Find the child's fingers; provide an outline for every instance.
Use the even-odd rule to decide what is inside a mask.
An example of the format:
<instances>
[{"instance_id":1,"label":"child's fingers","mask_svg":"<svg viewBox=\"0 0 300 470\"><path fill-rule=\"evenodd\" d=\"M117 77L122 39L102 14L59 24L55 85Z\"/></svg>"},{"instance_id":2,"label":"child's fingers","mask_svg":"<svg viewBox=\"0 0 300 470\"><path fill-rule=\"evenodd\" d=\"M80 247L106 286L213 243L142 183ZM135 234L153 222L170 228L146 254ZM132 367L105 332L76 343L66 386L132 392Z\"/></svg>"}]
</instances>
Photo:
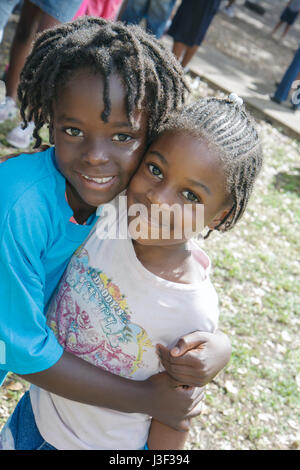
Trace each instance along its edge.
<instances>
[{"instance_id":1,"label":"child's fingers","mask_svg":"<svg viewBox=\"0 0 300 470\"><path fill-rule=\"evenodd\" d=\"M180 338L175 346L171 349L171 354L175 357L181 356L191 350L196 349L203 349L205 344L208 340L209 336L213 334L211 333L196 331Z\"/></svg>"},{"instance_id":2,"label":"child's fingers","mask_svg":"<svg viewBox=\"0 0 300 470\"><path fill-rule=\"evenodd\" d=\"M184 366L193 368L197 369L201 368L204 359L203 352L200 348L187 351L184 355L174 357L169 350L165 347L161 345L157 345L157 352L159 357L161 361L164 365L168 365L168 367L175 366Z\"/></svg>"}]
</instances>

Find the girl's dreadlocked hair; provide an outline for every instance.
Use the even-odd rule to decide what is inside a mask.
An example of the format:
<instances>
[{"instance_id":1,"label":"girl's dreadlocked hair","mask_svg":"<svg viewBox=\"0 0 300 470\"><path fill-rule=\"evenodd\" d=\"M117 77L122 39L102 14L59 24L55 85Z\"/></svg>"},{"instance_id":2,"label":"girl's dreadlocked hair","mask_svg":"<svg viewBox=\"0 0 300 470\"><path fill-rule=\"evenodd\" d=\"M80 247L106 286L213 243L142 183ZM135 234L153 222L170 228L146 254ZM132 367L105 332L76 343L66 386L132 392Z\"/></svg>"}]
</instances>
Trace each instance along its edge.
<instances>
[{"instance_id":1,"label":"girl's dreadlocked hair","mask_svg":"<svg viewBox=\"0 0 300 470\"><path fill-rule=\"evenodd\" d=\"M183 108L181 112L174 113L165 124L160 125L158 135L166 131L187 132L192 136L203 140L218 153L223 164L226 182L226 188L233 202L231 210L215 228L221 231L228 231L236 224L243 214L252 192L255 180L262 166L262 150L260 140L253 120L239 102L229 99L206 98L193 103ZM205 238L209 236L211 229Z\"/></svg>"},{"instance_id":2,"label":"girl's dreadlocked hair","mask_svg":"<svg viewBox=\"0 0 300 470\"><path fill-rule=\"evenodd\" d=\"M102 74L104 81L104 98L105 108L101 117L106 122L110 115L109 80L111 74L117 73L123 81L127 96L127 109L128 119L132 123L134 109L140 109L143 105L148 113L148 135L150 139L158 125L166 119L170 111L179 109L184 101L184 95L187 88L182 69L170 51L151 35L138 26L131 25L127 26L120 22L109 22L101 18L83 17L75 21L67 23L41 33L38 37L22 71L18 91L18 97L21 103L21 115L26 126L28 122L33 120L35 124L34 136L36 140L36 148L42 143L38 132L44 124L50 122L53 101L56 97L57 88L67 81L76 69L87 67L96 72Z\"/></svg>"}]
</instances>

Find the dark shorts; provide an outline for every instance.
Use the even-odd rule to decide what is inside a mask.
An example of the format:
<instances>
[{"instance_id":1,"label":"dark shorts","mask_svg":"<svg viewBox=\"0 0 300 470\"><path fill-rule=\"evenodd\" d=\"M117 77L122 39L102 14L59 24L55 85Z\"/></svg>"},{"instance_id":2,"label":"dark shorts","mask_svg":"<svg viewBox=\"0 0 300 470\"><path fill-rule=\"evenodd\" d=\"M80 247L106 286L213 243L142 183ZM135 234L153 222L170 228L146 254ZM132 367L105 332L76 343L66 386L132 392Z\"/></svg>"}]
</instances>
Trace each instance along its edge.
<instances>
[{"instance_id":1,"label":"dark shorts","mask_svg":"<svg viewBox=\"0 0 300 470\"><path fill-rule=\"evenodd\" d=\"M287 6L282 13L282 14L280 18L281 21L287 23L287 24L292 25L295 21L299 13L300 12L295 12L291 11Z\"/></svg>"}]
</instances>

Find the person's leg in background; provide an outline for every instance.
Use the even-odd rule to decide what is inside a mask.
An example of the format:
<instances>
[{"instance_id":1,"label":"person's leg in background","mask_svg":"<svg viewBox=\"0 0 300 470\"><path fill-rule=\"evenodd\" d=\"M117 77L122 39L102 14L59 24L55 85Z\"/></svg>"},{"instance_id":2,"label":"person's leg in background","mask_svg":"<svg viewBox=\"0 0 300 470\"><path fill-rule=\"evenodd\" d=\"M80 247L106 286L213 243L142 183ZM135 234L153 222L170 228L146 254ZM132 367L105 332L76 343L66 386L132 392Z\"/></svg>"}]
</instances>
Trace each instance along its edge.
<instances>
[{"instance_id":1,"label":"person's leg in background","mask_svg":"<svg viewBox=\"0 0 300 470\"><path fill-rule=\"evenodd\" d=\"M185 52L187 47L184 43L176 41L175 41L173 45L172 51L175 56L179 62L181 62L181 58L182 56Z\"/></svg>"},{"instance_id":2,"label":"person's leg in background","mask_svg":"<svg viewBox=\"0 0 300 470\"><path fill-rule=\"evenodd\" d=\"M29 0L25 0L10 51L10 59L9 66L6 77L6 99L3 106L0 109L0 122L4 121L8 118L16 116L18 112L18 108L16 103L17 99L17 91L21 72L26 59L30 52L34 38L37 33L53 26L59 23L56 19L45 13L38 7L30 2ZM29 122L28 128L23 129L22 123L10 131L6 138L7 142L11 145L18 148L27 148L32 140L32 135L34 124Z\"/></svg>"},{"instance_id":3,"label":"person's leg in background","mask_svg":"<svg viewBox=\"0 0 300 470\"><path fill-rule=\"evenodd\" d=\"M170 17L176 2L176 0L150 0L148 8L146 14L147 28L148 32L153 33L158 39L162 36L165 31L168 20Z\"/></svg>"},{"instance_id":4,"label":"person's leg in background","mask_svg":"<svg viewBox=\"0 0 300 470\"><path fill-rule=\"evenodd\" d=\"M10 62L6 78L6 97L3 103L0 104L0 123L13 118L18 114L18 108L16 103L17 95L17 90L21 71L24 65L26 59L31 50L32 44L36 34L49 28L67 21L71 21L80 6L82 0L61 0L58 2L55 0L24 0L19 22L14 37L10 52ZM13 129L7 136L6 140L11 145L18 148L25 148L29 146L32 139L32 135L34 127L34 123L29 123L27 128L23 129L22 124Z\"/></svg>"},{"instance_id":5,"label":"person's leg in background","mask_svg":"<svg viewBox=\"0 0 300 470\"><path fill-rule=\"evenodd\" d=\"M34 37L36 33L59 23L57 20L46 14L38 7L30 2L29 0L25 0L21 13L20 18L13 41L10 52L10 61L6 81L6 95L16 101L18 84L21 71L24 65L25 61L31 50Z\"/></svg>"},{"instance_id":6,"label":"person's leg in background","mask_svg":"<svg viewBox=\"0 0 300 470\"><path fill-rule=\"evenodd\" d=\"M199 47L198 45L193 45L195 46L188 46L187 45L186 50L182 58L181 63L182 67L185 69L191 60L194 55L197 51Z\"/></svg>"},{"instance_id":7,"label":"person's leg in background","mask_svg":"<svg viewBox=\"0 0 300 470\"><path fill-rule=\"evenodd\" d=\"M278 103L285 101L288 97L289 92L293 83L296 79L300 71L300 47L296 53L292 61L286 71L281 81L278 86L274 95L271 99ZM299 104L296 104L297 109L299 106Z\"/></svg>"}]
</instances>

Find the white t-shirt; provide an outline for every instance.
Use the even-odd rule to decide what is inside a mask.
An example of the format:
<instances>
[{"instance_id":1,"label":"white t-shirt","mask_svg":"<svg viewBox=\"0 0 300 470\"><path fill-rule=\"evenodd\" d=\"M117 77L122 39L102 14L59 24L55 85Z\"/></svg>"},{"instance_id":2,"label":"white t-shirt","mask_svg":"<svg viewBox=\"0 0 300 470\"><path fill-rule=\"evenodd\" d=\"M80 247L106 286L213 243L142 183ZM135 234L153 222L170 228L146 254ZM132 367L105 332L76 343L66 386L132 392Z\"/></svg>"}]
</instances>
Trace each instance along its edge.
<instances>
[{"instance_id":1,"label":"white t-shirt","mask_svg":"<svg viewBox=\"0 0 300 470\"><path fill-rule=\"evenodd\" d=\"M104 221L100 219L92 234L73 256L48 309L48 323L53 330L62 346L68 351L114 374L134 380L143 380L163 370L155 350L155 344L160 343L168 347L174 346L181 336L197 330L215 332L218 320L218 298L209 278L210 262L206 254L195 244L192 251L202 277L192 284L170 282L151 273L137 259L131 239L99 239L97 230ZM142 449L147 440L151 419L148 415L137 413L125 413L71 401L32 385L30 393L33 410L38 428L44 439L59 450L69 450Z\"/></svg>"}]
</instances>

